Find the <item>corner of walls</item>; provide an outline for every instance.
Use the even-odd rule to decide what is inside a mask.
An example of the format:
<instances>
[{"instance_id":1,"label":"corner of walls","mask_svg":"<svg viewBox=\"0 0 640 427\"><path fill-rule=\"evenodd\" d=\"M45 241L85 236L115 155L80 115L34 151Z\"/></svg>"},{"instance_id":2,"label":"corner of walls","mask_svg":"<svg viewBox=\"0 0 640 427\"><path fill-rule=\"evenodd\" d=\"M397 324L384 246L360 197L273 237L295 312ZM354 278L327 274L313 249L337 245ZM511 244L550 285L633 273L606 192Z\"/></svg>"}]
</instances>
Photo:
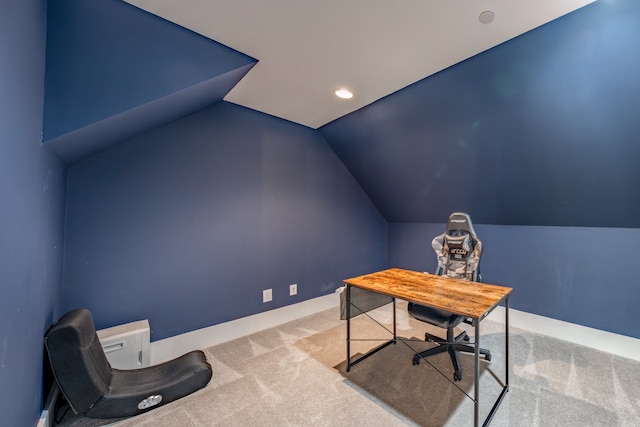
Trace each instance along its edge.
<instances>
[{"instance_id":1,"label":"corner of walls","mask_svg":"<svg viewBox=\"0 0 640 427\"><path fill-rule=\"evenodd\" d=\"M0 301L0 411L3 415L2 425L15 426L36 425L43 401L43 385L43 372L47 362L43 358L43 335L53 320L55 308L60 298L63 233L64 192L65 170L58 158L42 145L41 136L43 109L46 15L46 2L41 0L26 0L18 2L0 2L0 9L0 94L0 217L0 287L2 294Z\"/></svg>"}]
</instances>

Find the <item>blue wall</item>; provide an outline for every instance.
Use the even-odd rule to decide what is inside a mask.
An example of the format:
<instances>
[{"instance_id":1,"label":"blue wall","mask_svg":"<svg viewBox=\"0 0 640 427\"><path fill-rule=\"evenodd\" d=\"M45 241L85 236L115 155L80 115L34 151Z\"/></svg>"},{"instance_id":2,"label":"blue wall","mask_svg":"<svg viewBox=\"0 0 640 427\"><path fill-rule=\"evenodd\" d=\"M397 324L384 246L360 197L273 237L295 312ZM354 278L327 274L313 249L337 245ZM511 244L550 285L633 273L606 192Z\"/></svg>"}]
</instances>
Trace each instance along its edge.
<instances>
[{"instance_id":1,"label":"blue wall","mask_svg":"<svg viewBox=\"0 0 640 427\"><path fill-rule=\"evenodd\" d=\"M61 164L41 143L45 59L45 2L41 0L0 1L0 287L2 295L0 299L0 402L1 426L34 426L41 410L43 353L43 334L56 316L55 310L59 301L62 258L65 172Z\"/></svg>"},{"instance_id":2,"label":"blue wall","mask_svg":"<svg viewBox=\"0 0 640 427\"><path fill-rule=\"evenodd\" d=\"M640 52L635 41L640 40L640 2L632 0L596 2L427 78L321 128L321 132L388 221L393 222L437 223L446 219L450 212L459 210L469 212L478 224L640 228L640 167L639 121L640 101Z\"/></svg>"},{"instance_id":3,"label":"blue wall","mask_svg":"<svg viewBox=\"0 0 640 427\"><path fill-rule=\"evenodd\" d=\"M178 25L151 14L121 0L49 0L47 14L46 83L44 110L43 139L48 147L69 165L105 150L115 144L134 137L193 113L222 99L257 61L241 53Z\"/></svg>"},{"instance_id":4,"label":"blue wall","mask_svg":"<svg viewBox=\"0 0 640 427\"><path fill-rule=\"evenodd\" d=\"M507 285L514 288L509 307L523 311L629 336L640 338L640 324L637 320L637 304L640 299L640 289L637 284L640 276L640 265L637 261L637 243L640 239L640 229L519 226L476 225L475 229L483 243L481 270L485 282ZM445 230L443 224L389 223L389 250L388 257L390 266L433 272L436 265L435 256L431 247L431 239Z\"/></svg>"},{"instance_id":5,"label":"blue wall","mask_svg":"<svg viewBox=\"0 0 640 427\"><path fill-rule=\"evenodd\" d=\"M68 169L65 265L63 292L64 310L85 306L93 312L98 328L148 317L155 340L334 292L344 278L386 267L386 222L317 131L222 101L194 115L155 130ZM262 303L262 289L273 288L273 303ZM298 283L298 295L290 298L287 286Z\"/></svg>"},{"instance_id":6,"label":"blue wall","mask_svg":"<svg viewBox=\"0 0 640 427\"><path fill-rule=\"evenodd\" d=\"M640 145L637 141L640 130L640 81L637 71L640 67L640 2L632 0L599 1L421 81L321 128L323 135L389 222L389 265L433 271L435 258L430 247L431 238L443 231L443 223L453 210L469 212L486 246L482 264L484 280L513 287L512 308L640 338L636 304L640 299L640 265L633 259L640 234Z\"/></svg>"},{"instance_id":7,"label":"blue wall","mask_svg":"<svg viewBox=\"0 0 640 427\"><path fill-rule=\"evenodd\" d=\"M114 116L249 64L256 63L254 59L120 0L48 0L48 13L46 90L43 137L46 141Z\"/></svg>"}]
</instances>

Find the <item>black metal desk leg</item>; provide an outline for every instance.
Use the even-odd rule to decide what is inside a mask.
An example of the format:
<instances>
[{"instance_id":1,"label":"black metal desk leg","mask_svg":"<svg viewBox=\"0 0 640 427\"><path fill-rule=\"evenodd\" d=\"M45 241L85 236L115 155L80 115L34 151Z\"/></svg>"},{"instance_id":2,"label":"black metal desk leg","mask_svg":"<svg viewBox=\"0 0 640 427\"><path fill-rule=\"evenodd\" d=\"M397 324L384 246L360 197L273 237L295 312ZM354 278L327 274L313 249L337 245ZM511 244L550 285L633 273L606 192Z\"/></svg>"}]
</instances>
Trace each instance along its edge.
<instances>
[{"instance_id":1,"label":"black metal desk leg","mask_svg":"<svg viewBox=\"0 0 640 427\"><path fill-rule=\"evenodd\" d=\"M505 299L505 386L508 391L509 385L509 327L509 301L508 296Z\"/></svg>"},{"instance_id":2,"label":"black metal desk leg","mask_svg":"<svg viewBox=\"0 0 640 427\"><path fill-rule=\"evenodd\" d=\"M509 309L508 302L508 296L505 300L505 356L504 354L505 362L505 381L501 392L494 404L487 417L483 425L483 426L487 426L491 421L501 403L509 390L509 331L509 324L508 313Z\"/></svg>"},{"instance_id":3,"label":"black metal desk leg","mask_svg":"<svg viewBox=\"0 0 640 427\"><path fill-rule=\"evenodd\" d=\"M347 328L347 336L346 340L347 350L347 356L346 371L349 372L351 367L350 358L350 329L351 307L351 286L347 284L345 292L346 292L346 306Z\"/></svg>"},{"instance_id":4,"label":"black metal desk leg","mask_svg":"<svg viewBox=\"0 0 640 427\"><path fill-rule=\"evenodd\" d=\"M473 323L475 327L475 335L474 339L475 343L474 366L474 426L477 427L479 424L479 371L480 337L480 323L478 319L474 319Z\"/></svg>"},{"instance_id":5,"label":"black metal desk leg","mask_svg":"<svg viewBox=\"0 0 640 427\"><path fill-rule=\"evenodd\" d=\"M392 298L393 312L393 336L394 344L397 339L396 316L396 298L394 297Z\"/></svg>"}]
</instances>

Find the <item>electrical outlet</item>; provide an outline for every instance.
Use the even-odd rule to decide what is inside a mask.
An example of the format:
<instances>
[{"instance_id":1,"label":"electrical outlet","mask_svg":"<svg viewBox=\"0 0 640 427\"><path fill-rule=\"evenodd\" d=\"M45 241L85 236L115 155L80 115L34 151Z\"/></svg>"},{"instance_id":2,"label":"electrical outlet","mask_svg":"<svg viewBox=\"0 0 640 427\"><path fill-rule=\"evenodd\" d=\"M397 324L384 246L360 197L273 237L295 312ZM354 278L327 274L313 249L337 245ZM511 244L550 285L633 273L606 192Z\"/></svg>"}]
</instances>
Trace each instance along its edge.
<instances>
[{"instance_id":1,"label":"electrical outlet","mask_svg":"<svg viewBox=\"0 0 640 427\"><path fill-rule=\"evenodd\" d=\"M272 289L265 289L267 290L263 290L263 303L269 302L272 301Z\"/></svg>"},{"instance_id":2,"label":"electrical outlet","mask_svg":"<svg viewBox=\"0 0 640 427\"><path fill-rule=\"evenodd\" d=\"M289 288L290 297L297 294L297 284L291 284Z\"/></svg>"}]
</instances>

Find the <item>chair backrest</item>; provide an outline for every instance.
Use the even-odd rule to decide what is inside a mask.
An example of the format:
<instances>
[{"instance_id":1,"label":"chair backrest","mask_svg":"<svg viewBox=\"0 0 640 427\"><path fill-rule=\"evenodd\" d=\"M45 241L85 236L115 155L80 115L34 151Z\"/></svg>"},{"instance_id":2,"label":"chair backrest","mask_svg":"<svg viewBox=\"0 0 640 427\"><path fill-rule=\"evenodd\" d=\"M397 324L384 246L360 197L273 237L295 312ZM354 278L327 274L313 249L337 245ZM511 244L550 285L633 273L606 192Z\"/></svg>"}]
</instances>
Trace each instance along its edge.
<instances>
[{"instance_id":1,"label":"chair backrest","mask_svg":"<svg viewBox=\"0 0 640 427\"><path fill-rule=\"evenodd\" d=\"M432 243L432 247L436 254L438 261L438 265L436 270L436 274L476 281L480 281L479 268L479 264L482 251L482 242L478 239L468 214L459 212L455 212L450 215L447 225L443 234L433 239Z\"/></svg>"},{"instance_id":2,"label":"chair backrest","mask_svg":"<svg viewBox=\"0 0 640 427\"><path fill-rule=\"evenodd\" d=\"M51 326L45 335L45 344L54 375L60 389L75 413L83 415L92 407L94 403L108 391L111 377L111 367L96 334L94 322L91 313L85 309L76 309L64 315L58 322Z\"/></svg>"}]
</instances>

